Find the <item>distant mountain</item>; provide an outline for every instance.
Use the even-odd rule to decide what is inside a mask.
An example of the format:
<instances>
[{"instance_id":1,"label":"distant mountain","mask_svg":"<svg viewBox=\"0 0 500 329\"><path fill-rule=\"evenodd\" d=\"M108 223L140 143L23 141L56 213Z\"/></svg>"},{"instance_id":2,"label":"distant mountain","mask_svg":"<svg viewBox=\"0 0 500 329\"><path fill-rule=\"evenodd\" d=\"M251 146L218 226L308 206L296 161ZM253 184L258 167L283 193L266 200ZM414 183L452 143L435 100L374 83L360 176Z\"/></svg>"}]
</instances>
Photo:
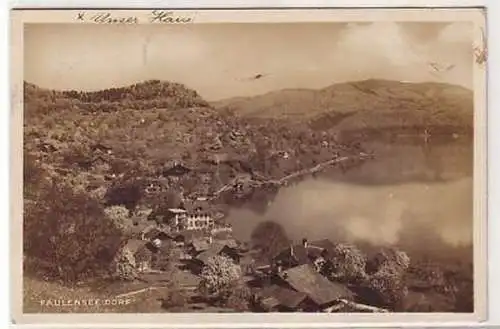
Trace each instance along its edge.
<instances>
[{"instance_id":1,"label":"distant mountain","mask_svg":"<svg viewBox=\"0 0 500 329\"><path fill-rule=\"evenodd\" d=\"M306 89L286 89L252 97L238 97L215 102L211 105L217 108L229 108L237 115L246 117L275 118L309 121L313 128L322 130L333 128L343 130L364 129L390 127L431 126L450 126L466 128L472 128L473 122L473 92L463 87L440 83L409 83L394 81L370 79L368 80L334 84L328 87L316 90Z\"/></svg>"}]
</instances>

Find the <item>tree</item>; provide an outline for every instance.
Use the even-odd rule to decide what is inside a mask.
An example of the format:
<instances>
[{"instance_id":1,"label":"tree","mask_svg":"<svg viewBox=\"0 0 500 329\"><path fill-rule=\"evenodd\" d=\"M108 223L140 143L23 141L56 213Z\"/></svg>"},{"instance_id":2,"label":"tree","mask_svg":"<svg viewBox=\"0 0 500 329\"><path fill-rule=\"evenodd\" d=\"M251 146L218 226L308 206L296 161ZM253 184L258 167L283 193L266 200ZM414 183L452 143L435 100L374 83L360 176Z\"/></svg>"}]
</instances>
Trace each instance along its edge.
<instances>
[{"instance_id":1,"label":"tree","mask_svg":"<svg viewBox=\"0 0 500 329\"><path fill-rule=\"evenodd\" d=\"M371 292L375 300L373 302L382 306L394 309L400 306L408 292L405 280L405 276L410 264L410 259L405 252L392 248L382 248L374 257L372 263L375 268L375 272L368 277L366 284Z\"/></svg>"},{"instance_id":2,"label":"tree","mask_svg":"<svg viewBox=\"0 0 500 329\"><path fill-rule=\"evenodd\" d=\"M331 269L330 277L341 280L346 282L355 283L363 282L366 278L366 274L365 270L366 264L366 257L358 248L353 245L347 244L337 244L331 253L330 259Z\"/></svg>"},{"instance_id":3,"label":"tree","mask_svg":"<svg viewBox=\"0 0 500 329\"><path fill-rule=\"evenodd\" d=\"M238 284L242 276L242 272L240 266L234 263L230 258L223 256L216 256L209 258L203 269L200 276L201 278L199 289L202 294L207 297L212 297L224 301L228 299L231 294L232 289Z\"/></svg>"},{"instance_id":4,"label":"tree","mask_svg":"<svg viewBox=\"0 0 500 329\"><path fill-rule=\"evenodd\" d=\"M251 304L252 294L249 288L243 285L239 285L233 288L230 295L225 303L225 306L234 310L238 312L242 312L250 310Z\"/></svg>"},{"instance_id":5,"label":"tree","mask_svg":"<svg viewBox=\"0 0 500 329\"><path fill-rule=\"evenodd\" d=\"M392 264L393 266L386 264L368 278L368 287L374 294L374 302L380 306L395 309L401 304L408 293L407 287L404 281L404 277L397 267Z\"/></svg>"},{"instance_id":6,"label":"tree","mask_svg":"<svg viewBox=\"0 0 500 329\"><path fill-rule=\"evenodd\" d=\"M375 271L379 269L388 264L389 265L396 268L401 272L405 272L409 268L410 264L410 259L408 255L403 251L393 248L386 247L381 249L370 259L369 263L370 267Z\"/></svg>"},{"instance_id":7,"label":"tree","mask_svg":"<svg viewBox=\"0 0 500 329\"><path fill-rule=\"evenodd\" d=\"M131 181L123 184L119 184L108 189L105 196L107 206L118 205L122 205L126 207L129 211L133 211L136 207L143 196L143 187L141 182L137 181Z\"/></svg>"},{"instance_id":8,"label":"tree","mask_svg":"<svg viewBox=\"0 0 500 329\"><path fill-rule=\"evenodd\" d=\"M288 238L284 229L280 224L273 221L265 221L258 224L251 234L251 240L253 247L261 250L261 256L265 259L269 259L275 256L279 252L290 245L290 239Z\"/></svg>"},{"instance_id":9,"label":"tree","mask_svg":"<svg viewBox=\"0 0 500 329\"><path fill-rule=\"evenodd\" d=\"M126 230L127 226L126 227L126 222L129 218L129 213L128 209L122 206L116 205L114 206L107 207L103 210L107 218L114 224L116 228L123 232Z\"/></svg>"},{"instance_id":10,"label":"tree","mask_svg":"<svg viewBox=\"0 0 500 329\"><path fill-rule=\"evenodd\" d=\"M120 280L129 281L134 280L137 276L136 263L133 254L128 250L122 249L115 257L112 262L111 266L112 270L112 276L116 279Z\"/></svg>"},{"instance_id":11,"label":"tree","mask_svg":"<svg viewBox=\"0 0 500 329\"><path fill-rule=\"evenodd\" d=\"M25 210L23 226L23 247L25 256L31 257L47 264L52 277L68 282L72 282L91 276L101 275L109 272L109 267L123 240L122 234L105 215L101 205L95 200L82 193L78 193L62 182L56 181L49 184L37 193L36 203L31 203Z\"/></svg>"}]
</instances>

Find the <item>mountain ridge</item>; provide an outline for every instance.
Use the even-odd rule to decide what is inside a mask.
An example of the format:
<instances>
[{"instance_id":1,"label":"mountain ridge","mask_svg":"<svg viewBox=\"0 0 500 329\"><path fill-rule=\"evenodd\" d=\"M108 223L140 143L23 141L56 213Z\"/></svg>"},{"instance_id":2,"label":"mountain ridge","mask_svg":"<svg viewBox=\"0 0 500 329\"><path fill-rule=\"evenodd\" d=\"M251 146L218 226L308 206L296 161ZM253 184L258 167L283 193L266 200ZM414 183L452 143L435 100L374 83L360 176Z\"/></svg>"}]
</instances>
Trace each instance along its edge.
<instances>
[{"instance_id":1,"label":"mountain ridge","mask_svg":"<svg viewBox=\"0 0 500 329\"><path fill-rule=\"evenodd\" d=\"M338 126L340 122L336 122L335 127L341 130L360 129L359 122L369 122L368 126L381 126L376 122L390 118L385 125L393 126L405 121L404 126L414 124L438 126L443 125L473 128L473 92L461 86L433 82L411 83L388 80L370 79L334 84L320 89L285 89L249 97L237 97L210 103L216 109L231 109L235 115L247 117L272 118L306 120L320 120L323 115L338 114L349 118L349 124Z\"/></svg>"}]
</instances>

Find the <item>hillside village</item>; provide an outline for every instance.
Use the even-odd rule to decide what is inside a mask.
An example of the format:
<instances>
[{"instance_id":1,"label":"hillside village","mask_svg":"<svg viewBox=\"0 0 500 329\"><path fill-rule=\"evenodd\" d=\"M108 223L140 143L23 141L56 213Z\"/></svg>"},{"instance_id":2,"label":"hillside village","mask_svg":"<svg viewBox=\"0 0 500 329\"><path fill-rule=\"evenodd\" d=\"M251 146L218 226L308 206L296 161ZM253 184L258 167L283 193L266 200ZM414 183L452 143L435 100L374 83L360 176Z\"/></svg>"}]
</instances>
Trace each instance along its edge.
<instances>
[{"instance_id":1,"label":"hillside village","mask_svg":"<svg viewBox=\"0 0 500 329\"><path fill-rule=\"evenodd\" d=\"M301 122L276 119L238 116L228 109L215 109L195 92L179 84L157 81L148 81L136 85L97 92L53 91L25 83L24 174L24 228L25 278L57 282L68 288L83 283L104 285L111 296L138 296L153 288L164 288L158 301L151 299L165 311L184 311L323 312L452 311L457 309L470 311L472 303L467 295L472 287L471 267L467 261L442 267L424 257L410 257L396 246L369 246L365 248L345 241L330 241L328 235L317 241L304 236L300 241L293 241L286 236L286 229L273 222L266 222L254 229L251 241L238 241L226 219L231 209L245 206L258 213L264 213L280 189L328 170L348 171L377 156L364 148L362 140L346 138L334 127L315 129L314 120ZM376 106L394 101L381 96ZM455 117L442 114L450 123Z\"/></svg>"},{"instance_id":2,"label":"hillside village","mask_svg":"<svg viewBox=\"0 0 500 329\"><path fill-rule=\"evenodd\" d=\"M174 262L176 267L174 271L186 272L188 282L180 282L184 289L196 294L200 280L199 276L204 266L208 265L217 256L226 258L241 267L244 284L251 290L252 310L264 312L280 311L333 312L352 310L368 312L387 312L387 310L369 305L361 304L359 298L345 283L337 282L331 278L333 265L330 254L334 253L337 246L327 239L309 242L305 238L301 243L293 244L279 252L268 262L260 261L254 250L249 250L249 245L236 240L232 235L231 226L223 223L221 218L215 219L213 212L198 202L190 203L182 203L179 207L169 209L170 215L162 222L150 225L141 230L136 230L136 234L126 242L116 257L117 273L123 276L122 269L128 267L130 272L125 274L129 280L145 279L150 284L161 282L161 278L170 274L167 264ZM131 256L124 257L125 253Z\"/></svg>"}]
</instances>

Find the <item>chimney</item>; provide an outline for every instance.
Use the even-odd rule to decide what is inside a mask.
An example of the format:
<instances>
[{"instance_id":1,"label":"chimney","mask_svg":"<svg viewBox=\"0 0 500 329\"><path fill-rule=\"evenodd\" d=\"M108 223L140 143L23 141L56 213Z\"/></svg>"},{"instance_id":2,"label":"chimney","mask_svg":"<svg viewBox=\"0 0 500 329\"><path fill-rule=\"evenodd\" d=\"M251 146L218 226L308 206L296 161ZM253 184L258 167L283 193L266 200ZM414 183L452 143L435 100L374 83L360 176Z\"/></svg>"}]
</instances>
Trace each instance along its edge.
<instances>
[{"instance_id":1,"label":"chimney","mask_svg":"<svg viewBox=\"0 0 500 329\"><path fill-rule=\"evenodd\" d=\"M213 237L211 236L209 236L208 240L209 244L212 244L213 242Z\"/></svg>"},{"instance_id":2,"label":"chimney","mask_svg":"<svg viewBox=\"0 0 500 329\"><path fill-rule=\"evenodd\" d=\"M306 248L308 247L308 241L305 237L303 240L302 238L302 243L305 249Z\"/></svg>"}]
</instances>

